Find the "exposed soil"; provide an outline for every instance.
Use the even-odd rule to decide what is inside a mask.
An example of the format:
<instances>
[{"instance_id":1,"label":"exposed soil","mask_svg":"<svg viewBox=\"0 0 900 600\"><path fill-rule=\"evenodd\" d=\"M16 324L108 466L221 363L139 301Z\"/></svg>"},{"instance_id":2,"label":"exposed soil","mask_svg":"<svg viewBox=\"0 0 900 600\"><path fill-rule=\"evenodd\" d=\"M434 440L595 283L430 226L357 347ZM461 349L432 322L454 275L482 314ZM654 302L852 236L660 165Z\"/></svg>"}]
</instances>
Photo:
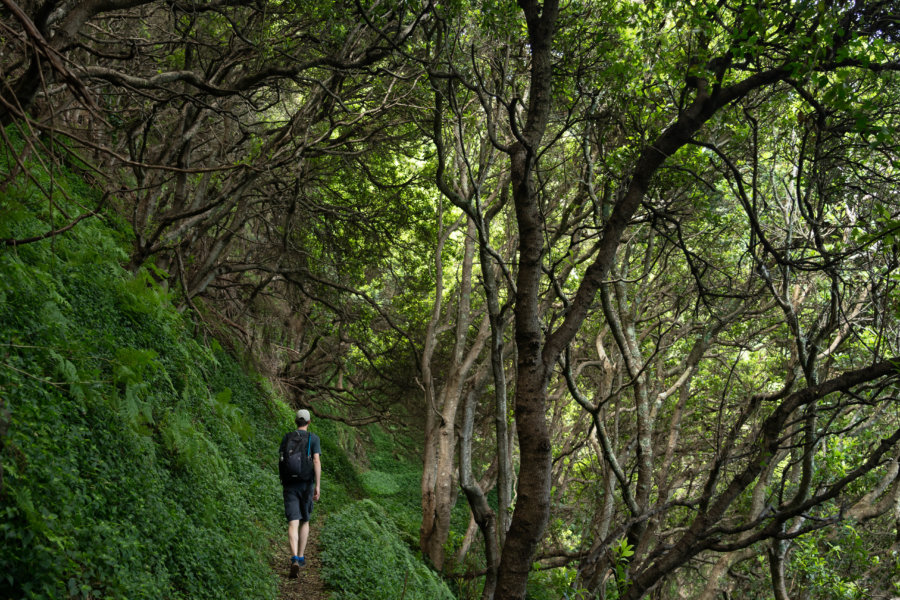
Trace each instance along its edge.
<instances>
[{"instance_id":1,"label":"exposed soil","mask_svg":"<svg viewBox=\"0 0 900 600\"><path fill-rule=\"evenodd\" d=\"M309 537L305 553L306 564L301 570L297 579L289 579L290 555L286 528L282 539L273 540L271 561L275 572L279 577L279 599L284 600L326 600L330 597L320 576L321 563L318 537L325 520L320 518L314 520L311 524Z\"/></svg>"}]
</instances>

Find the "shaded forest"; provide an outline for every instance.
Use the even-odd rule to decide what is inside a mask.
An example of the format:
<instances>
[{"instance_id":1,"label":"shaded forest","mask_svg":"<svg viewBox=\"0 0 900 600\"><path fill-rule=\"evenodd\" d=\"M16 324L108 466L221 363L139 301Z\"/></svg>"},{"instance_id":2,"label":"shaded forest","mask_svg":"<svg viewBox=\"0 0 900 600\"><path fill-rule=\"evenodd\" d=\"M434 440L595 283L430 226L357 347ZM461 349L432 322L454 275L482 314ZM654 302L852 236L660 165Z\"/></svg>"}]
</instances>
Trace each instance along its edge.
<instances>
[{"instance_id":1,"label":"shaded forest","mask_svg":"<svg viewBox=\"0 0 900 600\"><path fill-rule=\"evenodd\" d=\"M176 441L192 424L162 415L141 387L145 373L160 373L164 348L183 336L205 340L189 379L215 380L213 365L240 358L293 407L308 408L346 454L364 464L366 444L375 444L373 473L390 473L390 457L414 457L418 475L401 479L417 508L411 543L460 599L889 598L900 595L900 135L900 7L892 1L746 1L436 0L177 1L117 0L2 2L0 66L0 240L5 280L0 297L7 348L1 389L35 383L21 349L79 332L76 322L43 329L41 281L83 292L92 282L115 293L140 326L149 314L161 324L147 355L90 346L115 367L114 387L134 435L163 439L185 465L206 451ZM210 406L252 452L262 453L264 433L276 440L286 415L249 391L241 402L260 404L247 432L231 403L241 384L211 384ZM59 353L51 360L67 382L59 397L74 406L98 401L81 382L89 373ZM0 399L0 442L14 434L21 404ZM382 523L384 509L362 502L348 523ZM60 254L73 266L12 279L27 264L52 264ZM184 330L156 312L157 296L182 313ZM28 318L13 302L35 285ZM66 243L91 248L94 253L66 255ZM4 442L4 472L18 463ZM190 385L174 382L171 407ZM376 474L366 490L391 488Z\"/></svg>"}]
</instances>

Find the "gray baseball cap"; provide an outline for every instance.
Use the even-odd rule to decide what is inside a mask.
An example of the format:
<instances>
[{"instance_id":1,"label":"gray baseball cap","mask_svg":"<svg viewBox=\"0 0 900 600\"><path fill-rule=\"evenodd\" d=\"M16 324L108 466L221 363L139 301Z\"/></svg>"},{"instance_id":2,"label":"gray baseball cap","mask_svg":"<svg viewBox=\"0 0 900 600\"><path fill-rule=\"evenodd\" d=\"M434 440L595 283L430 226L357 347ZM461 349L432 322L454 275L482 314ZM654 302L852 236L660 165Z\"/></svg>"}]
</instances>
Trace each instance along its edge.
<instances>
[{"instance_id":1,"label":"gray baseball cap","mask_svg":"<svg viewBox=\"0 0 900 600\"><path fill-rule=\"evenodd\" d=\"M296 412L296 417L305 421L310 422L311 420L309 411L305 409L301 409Z\"/></svg>"}]
</instances>

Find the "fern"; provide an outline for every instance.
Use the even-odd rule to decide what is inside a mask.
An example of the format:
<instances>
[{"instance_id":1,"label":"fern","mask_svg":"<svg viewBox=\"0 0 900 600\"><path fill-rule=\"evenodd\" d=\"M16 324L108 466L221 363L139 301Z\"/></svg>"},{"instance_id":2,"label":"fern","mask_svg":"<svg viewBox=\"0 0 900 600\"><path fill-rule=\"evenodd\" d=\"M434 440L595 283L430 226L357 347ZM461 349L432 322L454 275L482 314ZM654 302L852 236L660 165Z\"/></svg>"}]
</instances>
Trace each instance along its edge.
<instances>
[{"instance_id":1,"label":"fern","mask_svg":"<svg viewBox=\"0 0 900 600\"><path fill-rule=\"evenodd\" d=\"M194 423L189 412L182 410L168 412L161 429L163 441L167 450L175 456L177 464L195 474L224 472L227 468L218 449L204 433Z\"/></svg>"},{"instance_id":2,"label":"fern","mask_svg":"<svg viewBox=\"0 0 900 600\"><path fill-rule=\"evenodd\" d=\"M230 388L226 388L208 399L214 415L232 431L236 435L243 441L247 441L252 436L252 429L249 423L246 419L242 410L231 402L232 394Z\"/></svg>"}]
</instances>

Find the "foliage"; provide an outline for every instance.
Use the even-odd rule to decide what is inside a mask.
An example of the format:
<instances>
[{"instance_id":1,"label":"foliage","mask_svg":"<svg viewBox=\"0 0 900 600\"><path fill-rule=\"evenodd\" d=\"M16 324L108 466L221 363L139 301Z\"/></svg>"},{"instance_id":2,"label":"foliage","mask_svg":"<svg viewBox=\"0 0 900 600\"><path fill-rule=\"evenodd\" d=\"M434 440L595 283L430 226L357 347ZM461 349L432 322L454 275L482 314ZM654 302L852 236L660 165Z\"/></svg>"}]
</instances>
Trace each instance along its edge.
<instances>
[{"instance_id":1,"label":"foliage","mask_svg":"<svg viewBox=\"0 0 900 600\"><path fill-rule=\"evenodd\" d=\"M447 586L416 557L401 540L396 524L386 510L371 500L362 500L329 517L321 538L325 549L322 555L324 576L335 589L334 600L442 600L451 600L453 596Z\"/></svg>"},{"instance_id":2,"label":"foliage","mask_svg":"<svg viewBox=\"0 0 900 600\"><path fill-rule=\"evenodd\" d=\"M322 477L324 481L320 503L317 507L317 512L331 512L336 511L361 497L363 488L357 469L349 459L347 451L340 445L341 432L346 427L337 422L324 420L314 420L310 426L310 430L315 432L320 437L322 453Z\"/></svg>"},{"instance_id":3,"label":"foliage","mask_svg":"<svg viewBox=\"0 0 900 600\"><path fill-rule=\"evenodd\" d=\"M821 535L809 535L798 540L797 549L791 557L794 567L804 583L810 597L832 600L857 600L867 597L865 589L854 577L842 575L846 573L863 573L871 559L878 561L878 557L869 555L859 535L849 525L835 532L841 537L834 540L827 540Z\"/></svg>"},{"instance_id":4,"label":"foliage","mask_svg":"<svg viewBox=\"0 0 900 600\"><path fill-rule=\"evenodd\" d=\"M387 511L391 516L405 542L412 548L418 547L418 537L421 520L421 467L406 458L405 452L399 444L409 440L400 441L382 428L371 426L367 430L370 443L368 447L368 459L372 469L377 475L363 473L362 477L368 493L379 493L373 500Z\"/></svg>"},{"instance_id":5,"label":"foliage","mask_svg":"<svg viewBox=\"0 0 900 600\"><path fill-rule=\"evenodd\" d=\"M541 570L537 568L530 572L526 600L588 600L592 598L588 591L577 586L577 573L575 569L566 567L547 570Z\"/></svg>"},{"instance_id":6,"label":"foliage","mask_svg":"<svg viewBox=\"0 0 900 600\"><path fill-rule=\"evenodd\" d=\"M273 435L286 421L284 413L218 344L204 345L191 336L190 323L170 306L168 294L143 269L134 275L120 268L122 235L106 221L85 219L66 235L0 251L0 397L8 418L8 433L2 439L0 507L0 598L273 598L277 590L267 560L269 538L281 534L280 494L274 468ZM44 199L24 176L6 184L0 208L0 238L38 235L57 225L63 211L73 215L97 200L79 177L65 170L52 173L57 194ZM29 162L35 181L50 179L50 173Z\"/></svg>"},{"instance_id":7,"label":"foliage","mask_svg":"<svg viewBox=\"0 0 900 600\"><path fill-rule=\"evenodd\" d=\"M625 538L621 538L613 548L615 577L608 587L607 593L607 597L612 600L616 598L628 588L628 579L627 568L632 556L634 556L634 548Z\"/></svg>"},{"instance_id":8,"label":"foliage","mask_svg":"<svg viewBox=\"0 0 900 600\"><path fill-rule=\"evenodd\" d=\"M361 476L363 486L366 492L371 495L389 496L398 493L400 489L398 482L391 474L379 471L371 470L364 472Z\"/></svg>"}]
</instances>

